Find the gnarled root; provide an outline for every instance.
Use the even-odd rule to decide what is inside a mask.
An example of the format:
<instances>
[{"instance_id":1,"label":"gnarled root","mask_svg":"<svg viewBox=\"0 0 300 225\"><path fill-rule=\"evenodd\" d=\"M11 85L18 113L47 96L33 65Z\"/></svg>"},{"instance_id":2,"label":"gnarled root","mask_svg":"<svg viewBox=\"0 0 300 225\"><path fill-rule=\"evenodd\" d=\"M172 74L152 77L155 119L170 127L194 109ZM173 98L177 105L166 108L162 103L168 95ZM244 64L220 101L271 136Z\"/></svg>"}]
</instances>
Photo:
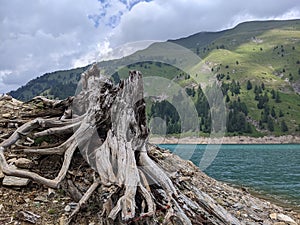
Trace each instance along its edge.
<instances>
[{"instance_id":1,"label":"gnarled root","mask_svg":"<svg viewBox=\"0 0 300 225\"><path fill-rule=\"evenodd\" d=\"M198 201L191 200L180 191L180 185L170 179L167 173L155 162L150 158L147 146L148 133L149 131L146 125L146 119L145 102L143 98L143 86L141 73L134 71L130 72L128 80L123 81L117 86L113 86L112 82L103 76L99 76L99 70L95 64L91 69L82 75L82 90L78 96L60 101L46 99L42 97L35 98L32 102L42 102L47 108L62 108L66 113L57 118L47 119L36 119L22 125L7 139L0 144L0 161L2 169L5 174L29 178L37 182L52 188L57 188L65 177L70 165L75 150L79 149L82 156L98 175L94 182L80 200L76 208L72 213L70 219L79 211L82 204L86 203L94 191L101 184L99 189L102 201L102 215L105 221L113 220L117 223L134 222L141 220L141 225L146 217L163 216L165 224L170 223L188 225L196 223L189 217L196 217L199 212L207 217L210 224L239 224L238 220L231 216L222 208L216 205L213 200L191 188L197 195ZM33 172L9 168L3 152L24 136L28 135L38 129L34 137L67 134L68 139L57 147L32 149L27 148L23 150L26 154L34 153L39 154L57 154L65 157L60 171L55 179L51 180L43 177ZM213 215L216 219L210 220L208 215ZM73 114L76 109L79 113L77 117ZM73 119L69 118L72 114Z\"/></svg>"}]
</instances>

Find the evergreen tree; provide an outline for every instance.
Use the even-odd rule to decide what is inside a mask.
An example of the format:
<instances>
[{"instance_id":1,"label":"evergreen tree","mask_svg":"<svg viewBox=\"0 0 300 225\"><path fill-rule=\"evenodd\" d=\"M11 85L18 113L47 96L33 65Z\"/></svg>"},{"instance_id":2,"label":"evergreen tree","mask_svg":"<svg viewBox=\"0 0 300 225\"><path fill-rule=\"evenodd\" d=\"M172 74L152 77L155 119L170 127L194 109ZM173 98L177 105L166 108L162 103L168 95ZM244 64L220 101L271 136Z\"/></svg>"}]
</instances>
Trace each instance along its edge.
<instances>
[{"instance_id":1,"label":"evergreen tree","mask_svg":"<svg viewBox=\"0 0 300 225\"><path fill-rule=\"evenodd\" d=\"M258 86L256 84L254 88L254 93L256 94L260 94L258 92Z\"/></svg>"},{"instance_id":2,"label":"evergreen tree","mask_svg":"<svg viewBox=\"0 0 300 225\"><path fill-rule=\"evenodd\" d=\"M252 84L250 80L248 80L247 83L247 90L251 90L252 88Z\"/></svg>"},{"instance_id":3,"label":"evergreen tree","mask_svg":"<svg viewBox=\"0 0 300 225\"><path fill-rule=\"evenodd\" d=\"M279 92L278 91L276 92L275 101L276 103L280 103L281 102Z\"/></svg>"},{"instance_id":4,"label":"evergreen tree","mask_svg":"<svg viewBox=\"0 0 300 225\"><path fill-rule=\"evenodd\" d=\"M271 112L271 116L274 118L276 118L276 113L274 107L272 107Z\"/></svg>"},{"instance_id":5,"label":"evergreen tree","mask_svg":"<svg viewBox=\"0 0 300 225\"><path fill-rule=\"evenodd\" d=\"M268 119L267 126L269 131L273 132L274 130L274 123L272 118L270 117L268 117Z\"/></svg>"},{"instance_id":6,"label":"evergreen tree","mask_svg":"<svg viewBox=\"0 0 300 225\"><path fill-rule=\"evenodd\" d=\"M288 128L284 120L282 120L281 123L281 131L283 132L287 132L288 130Z\"/></svg>"},{"instance_id":7,"label":"evergreen tree","mask_svg":"<svg viewBox=\"0 0 300 225\"><path fill-rule=\"evenodd\" d=\"M272 99L275 99L276 97L276 91L275 93L274 89L271 90Z\"/></svg>"},{"instance_id":8,"label":"evergreen tree","mask_svg":"<svg viewBox=\"0 0 300 225\"><path fill-rule=\"evenodd\" d=\"M284 115L281 109L280 109L279 113L279 117L283 117Z\"/></svg>"},{"instance_id":9,"label":"evergreen tree","mask_svg":"<svg viewBox=\"0 0 300 225\"><path fill-rule=\"evenodd\" d=\"M229 98L228 94L226 94L226 103L230 102L230 96Z\"/></svg>"}]
</instances>

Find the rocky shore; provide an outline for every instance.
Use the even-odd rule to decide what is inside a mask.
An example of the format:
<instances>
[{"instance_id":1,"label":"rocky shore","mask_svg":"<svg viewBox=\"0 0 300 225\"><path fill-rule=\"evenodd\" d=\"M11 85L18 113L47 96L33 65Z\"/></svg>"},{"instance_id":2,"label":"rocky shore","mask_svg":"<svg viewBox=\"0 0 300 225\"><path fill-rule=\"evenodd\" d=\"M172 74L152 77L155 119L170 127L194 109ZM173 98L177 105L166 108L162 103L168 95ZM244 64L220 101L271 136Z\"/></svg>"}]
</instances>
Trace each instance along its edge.
<instances>
[{"instance_id":1,"label":"rocky shore","mask_svg":"<svg viewBox=\"0 0 300 225\"><path fill-rule=\"evenodd\" d=\"M290 208L279 206L269 201L255 196L246 189L233 187L209 177L190 161L186 161L166 150L150 146L150 155L160 167L164 169L171 180L178 184L177 188L187 197L197 203L197 205L191 204L187 206L207 217L217 217L216 213L227 212L239 221L239 224L252 225L295 225L300 224L300 212ZM74 203L74 194L69 194L70 187L76 187L82 191L86 191L92 181L92 171L77 151L67 176L67 182L63 184L61 188L54 190L28 180L20 186L15 186L16 183L8 184L3 182L7 176L0 171L0 224L54 224L65 225L64 220L71 214ZM33 115L40 115L44 116L46 112L42 112L40 108L29 105L25 105L11 98L0 101L1 110L0 115L0 139L4 140L21 124L31 119ZM260 143L300 143L300 137L288 136L284 137L267 137L256 139L249 137L227 137L220 139L194 138L151 138L150 143L165 143L174 144L178 143L193 144L221 143L225 144ZM25 155L17 151L13 151L6 154L6 158L12 166L38 171L42 167L44 173L50 178L55 177L59 170L62 160L60 156L53 155L42 157L33 156L24 161ZM75 224L85 224L90 225L101 224L101 200L97 191L82 211L77 215ZM157 208L155 218L160 225L159 218L162 210ZM35 222L29 222L27 218L35 218ZM137 224L135 221L126 224ZM216 210L215 206L222 211ZM210 224L204 222L201 224Z\"/></svg>"},{"instance_id":2,"label":"rocky shore","mask_svg":"<svg viewBox=\"0 0 300 225\"><path fill-rule=\"evenodd\" d=\"M208 176L204 173L200 171L198 167L193 164L192 162L183 160L167 151L163 151L161 159L162 159L159 163L162 167L167 169L172 174L174 174L174 170L180 172L183 186L187 186L192 185L196 187L202 192L207 194L207 198L213 198L217 203L223 207L242 222L242 224L253 225L259 224L285 225L289 224L292 225L300 224L300 212L290 208L284 208L272 203L272 202L256 197L244 188L237 188L216 180ZM196 195L195 193L189 192L185 193L190 197L190 195Z\"/></svg>"},{"instance_id":3,"label":"rocky shore","mask_svg":"<svg viewBox=\"0 0 300 225\"><path fill-rule=\"evenodd\" d=\"M230 136L232 137L227 136L219 138L197 137L185 137L181 138L171 137L151 137L150 139L150 143L157 144L300 144L300 136L287 135L285 136L278 136L280 137L272 136L268 136L260 137L256 138L247 136Z\"/></svg>"}]
</instances>

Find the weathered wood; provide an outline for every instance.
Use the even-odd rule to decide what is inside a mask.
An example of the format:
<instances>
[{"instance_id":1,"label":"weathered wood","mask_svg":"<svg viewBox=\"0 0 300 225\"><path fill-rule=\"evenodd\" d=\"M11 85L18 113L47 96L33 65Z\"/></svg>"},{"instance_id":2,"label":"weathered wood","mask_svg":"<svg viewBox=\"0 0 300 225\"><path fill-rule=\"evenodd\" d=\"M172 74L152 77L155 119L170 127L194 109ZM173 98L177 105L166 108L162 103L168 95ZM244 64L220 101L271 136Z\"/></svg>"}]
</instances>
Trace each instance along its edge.
<instances>
[{"instance_id":1,"label":"weathered wood","mask_svg":"<svg viewBox=\"0 0 300 225\"><path fill-rule=\"evenodd\" d=\"M128 78L115 87L108 78L101 75L97 66L93 65L89 70L83 73L81 81L82 90L77 96L60 101L56 100L49 100L43 97L37 97L28 103L41 103L47 108L52 109L56 108L63 109L61 116L48 119L35 119L24 124L20 127L7 139L0 144L0 164L4 174L28 178L52 188L57 188L65 178L75 150L79 149L82 156L98 175L94 183L82 197L72 215L79 211L82 204L86 202L99 185L101 186L102 204L102 214L104 223L108 224L113 220L117 223L122 223L134 220L148 221L147 225L152 223L144 218L156 215L158 207L163 209L165 223L191 225L200 211L202 215L207 215L206 221L211 224L239 224L238 220L216 204L213 200L202 194L197 192L198 200L192 200L180 192L179 184L169 178L169 175L150 158L147 140L149 133L146 123L145 103L143 93L143 83L142 76L139 72L131 71ZM60 171L55 179L51 180L30 171L9 168L4 155L4 151L9 151L10 147L18 141L22 141L26 135L30 135L34 137L40 137L50 135L64 135L69 134L69 138L63 143L55 147L32 149L24 148L24 154L59 154L65 157Z\"/></svg>"}]
</instances>

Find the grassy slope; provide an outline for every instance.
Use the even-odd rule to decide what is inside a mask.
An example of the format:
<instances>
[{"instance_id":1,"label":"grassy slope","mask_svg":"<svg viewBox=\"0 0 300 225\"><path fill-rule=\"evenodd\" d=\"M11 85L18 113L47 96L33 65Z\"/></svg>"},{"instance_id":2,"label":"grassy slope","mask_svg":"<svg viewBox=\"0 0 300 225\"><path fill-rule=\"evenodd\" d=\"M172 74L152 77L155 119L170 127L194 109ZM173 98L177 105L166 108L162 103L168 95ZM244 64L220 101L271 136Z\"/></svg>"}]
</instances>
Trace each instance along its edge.
<instances>
[{"instance_id":1,"label":"grassy slope","mask_svg":"<svg viewBox=\"0 0 300 225\"><path fill-rule=\"evenodd\" d=\"M270 98L269 106L274 106L277 115L280 109L285 113L284 119L290 128L291 132L295 131L295 127L300 123L300 116L298 112L300 111L300 97L293 90L287 79L293 82L300 81L300 76L298 73L300 66L297 62L300 58L300 20L292 21L247 22L239 25L233 29L219 32L202 32L185 38L169 41L183 46L197 53L203 59L191 74L197 82L205 82L213 78L217 73L229 74L231 78L229 82L233 79L240 82L242 88L240 96L241 100L247 103L249 114L254 120L259 120L261 111L257 109L253 91L246 91L246 81L250 79L253 85L259 85L263 82L269 91L272 89L279 90L282 101L281 103L276 103ZM116 64L116 70L121 78L128 76L128 70L139 70L146 76L160 76L175 81L184 86L191 86L194 81L184 79L185 74L180 76L183 72L178 69L166 64L158 64L154 62L144 62L143 53L140 52L132 56L112 61L99 63L100 67L112 74L108 68ZM47 93L51 88L49 81L54 80L66 84L70 81L76 83L80 74L84 69L69 70L71 71L60 71L45 75L30 82L15 93L14 97L19 98L22 93L23 97L22 100L27 100L38 94ZM214 72L200 72L198 68L204 68L203 64ZM152 51L156 53L162 43L152 46ZM132 58L143 63L130 64L134 61ZM275 127L277 133L280 133L277 124ZM119 67L118 65L129 65L129 66ZM279 124L282 118L278 119Z\"/></svg>"},{"instance_id":2,"label":"grassy slope","mask_svg":"<svg viewBox=\"0 0 300 225\"><path fill-rule=\"evenodd\" d=\"M249 79L253 85L259 85L263 82L268 92L272 89L279 91L282 102L278 103L271 99L271 93L268 94L270 99L269 105L271 109L274 105L277 116L280 109L284 112L284 117L276 119L275 130L275 134L281 134L279 124L283 118L290 129L290 133L294 133L300 122L300 105L300 96L293 91L290 82L300 81L300 76L298 73L300 66L297 62L300 58L300 21L293 21L289 22L264 22L265 27L258 23L248 23L240 25L234 29L225 32L219 37L209 44L201 48L200 54L205 62L213 69L212 76L221 73L230 75L229 83L233 79L240 82L242 88L240 96L241 100L247 104L250 117L259 121L262 110L256 108L257 103L254 99L253 89L247 92L246 83ZM188 38L181 39L181 44L188 43ZM219 49L222 44L225 48ZM258 24L260 28L255 28ZM194 39L193 43L198 43ZM196 51L195 45L193 50Z\"/></svg>"}]
</instances>

